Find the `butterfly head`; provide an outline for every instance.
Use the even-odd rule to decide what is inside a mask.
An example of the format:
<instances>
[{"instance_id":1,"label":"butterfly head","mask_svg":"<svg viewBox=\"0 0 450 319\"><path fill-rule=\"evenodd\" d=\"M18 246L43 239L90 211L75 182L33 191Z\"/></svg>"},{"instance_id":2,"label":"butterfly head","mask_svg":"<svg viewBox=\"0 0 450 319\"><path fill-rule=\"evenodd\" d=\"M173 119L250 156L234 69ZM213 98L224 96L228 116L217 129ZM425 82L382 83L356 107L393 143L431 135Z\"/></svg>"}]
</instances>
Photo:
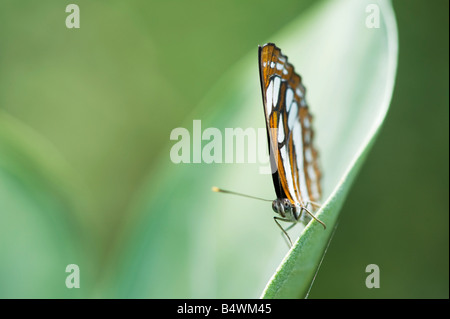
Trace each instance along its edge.
<instances>
[{"instance_id":1,"label":"butterfly head","mask_svg":"<svg viewBox=\"0 0 450 319\"><path fill-rule=\"evenodd\" d=\"M272 203L272 209L278 214L282 217L285 218L295 221L298 219L299 212L298 209L298 205L293 204L290 200L286 198L282 199L280 198L276 198Z\"/></svg>"}]
</instances>

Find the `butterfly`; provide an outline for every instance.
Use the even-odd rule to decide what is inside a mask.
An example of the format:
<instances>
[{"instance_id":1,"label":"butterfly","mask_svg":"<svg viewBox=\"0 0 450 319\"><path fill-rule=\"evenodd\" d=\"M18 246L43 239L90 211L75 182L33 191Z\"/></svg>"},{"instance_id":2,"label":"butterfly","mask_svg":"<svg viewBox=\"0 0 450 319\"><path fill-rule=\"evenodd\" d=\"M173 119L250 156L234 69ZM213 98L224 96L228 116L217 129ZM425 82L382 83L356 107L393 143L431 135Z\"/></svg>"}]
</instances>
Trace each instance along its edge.
<instances>
[{"instance_id":1,"label":"butterfly","mask_svg":"<svg viewBox=\"0 0 450 319\"><path fill-rule=\"evenodd\" d=\"M271 158L272 177L277 198L272 205L274 211L280 215L273 218L288 238L287 234L278 221L291 222L295 224L300 221L306 222L308 216L315 218L313 214L309 211L308 206L318 207L321 194L321 188L320 184L321 172L318 165L318 153L313 144L314 132L312 128L313 119L306 102L306 90L302 83L302 79L295 71L294 67L289 63L287 58L275 44L269 43L258 48L260 79L268 137L269 151Z\"/></svg>"},{"instance_id":2,"label":"butterfly","mask_svg":"<svg viewBox=\"0 0 450 319\"><path fill-rule=\"evenodd\" d=\"M275 44L268 43L258 47L259 70L268 141L272 178L277 198L272 201L272 209L280 216L273 216L274 220L289 241L292 247L292 242L287 232L292 227L300 222L306 224L312 217L325 228L325 224L316 218L310 210L320 207L319 201L322 193L320 182L321 174L318 163L318 152L313 145L314 133L312 126L313 118L310 112L305 98L306 90L302 83L302 79L295 71L294 67L289 63L287 58ZM214 191L236 194L252 198L256 197L223 190L215 187ZM279 221L293 223L284 230Z\"/></svg>"}]
</instances>

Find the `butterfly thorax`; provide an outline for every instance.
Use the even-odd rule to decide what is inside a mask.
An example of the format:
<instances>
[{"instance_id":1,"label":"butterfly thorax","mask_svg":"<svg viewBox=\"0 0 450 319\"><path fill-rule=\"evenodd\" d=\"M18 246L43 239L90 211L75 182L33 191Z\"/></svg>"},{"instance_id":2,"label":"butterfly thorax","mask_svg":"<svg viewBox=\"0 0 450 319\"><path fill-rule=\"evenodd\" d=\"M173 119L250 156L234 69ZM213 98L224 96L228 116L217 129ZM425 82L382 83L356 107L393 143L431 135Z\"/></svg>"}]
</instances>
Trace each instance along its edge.
<instances>
[{"instance_id":1,"label":"butterfly thorax","mask_svg":"<svg viewBox=\"0 0 450 319\"><path fill-rule=\"evenodd\" d=\"M272 203L272 207L274 211L274 212L278 213L281 217L285 218L292 222L298 222L302 212L301 206L298 203L294 204L288 199L286 198L282 199L280 198L276 198Z\"/></svg>"}]
</instances>

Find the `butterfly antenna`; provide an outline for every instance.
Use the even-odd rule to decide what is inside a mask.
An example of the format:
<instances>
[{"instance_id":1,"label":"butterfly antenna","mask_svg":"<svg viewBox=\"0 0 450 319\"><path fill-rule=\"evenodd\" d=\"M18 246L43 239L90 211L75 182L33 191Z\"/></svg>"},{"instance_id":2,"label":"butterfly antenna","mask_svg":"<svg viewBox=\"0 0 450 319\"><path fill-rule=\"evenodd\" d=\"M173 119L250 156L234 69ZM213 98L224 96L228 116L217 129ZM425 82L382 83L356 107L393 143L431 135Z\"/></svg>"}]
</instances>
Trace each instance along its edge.
<instances>
[{"instance_id":1,"label":"butterfly antenna","mask_svg":"<svg viewBox=\"0 0 450 319\"><path fill-rule=\"evenodd\" d=\"M274 200L270 200L257 197L245 194L235 192L222 189L221 189L217 187L213 186L212 189L213 192L218 192L223 193L236 195L249 198L265 201L271 202Z\"/></svg>"}]
</instances>

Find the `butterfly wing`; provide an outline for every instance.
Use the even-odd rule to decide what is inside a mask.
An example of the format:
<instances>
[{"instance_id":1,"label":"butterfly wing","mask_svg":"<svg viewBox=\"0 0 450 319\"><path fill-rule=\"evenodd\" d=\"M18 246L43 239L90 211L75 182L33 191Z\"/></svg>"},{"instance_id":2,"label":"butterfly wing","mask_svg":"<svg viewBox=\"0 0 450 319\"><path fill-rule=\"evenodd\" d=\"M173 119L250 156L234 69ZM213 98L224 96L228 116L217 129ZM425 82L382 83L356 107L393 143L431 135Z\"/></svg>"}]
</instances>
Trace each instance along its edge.
<instances>
[{"instance_id":1,"label":"butterfly wing","mask_svg":"<svg viewBox=\"0 0 450 319\"><path fill-rule=\"evenodd\" d=\"M271 42L259 48L259 68L269 146L269 151L271 158L272 175L275 189L278 198L287 198L293 203L303 204L308 201L319 202L321 195L320 179L321 175L318 165L318 154L312 143L314 135L312 127L312 118L305 100L305 90L300 76L296 74L293 66L288 62L287 57L282 54L280 49Z\"/></svg>"}]
</instances>

